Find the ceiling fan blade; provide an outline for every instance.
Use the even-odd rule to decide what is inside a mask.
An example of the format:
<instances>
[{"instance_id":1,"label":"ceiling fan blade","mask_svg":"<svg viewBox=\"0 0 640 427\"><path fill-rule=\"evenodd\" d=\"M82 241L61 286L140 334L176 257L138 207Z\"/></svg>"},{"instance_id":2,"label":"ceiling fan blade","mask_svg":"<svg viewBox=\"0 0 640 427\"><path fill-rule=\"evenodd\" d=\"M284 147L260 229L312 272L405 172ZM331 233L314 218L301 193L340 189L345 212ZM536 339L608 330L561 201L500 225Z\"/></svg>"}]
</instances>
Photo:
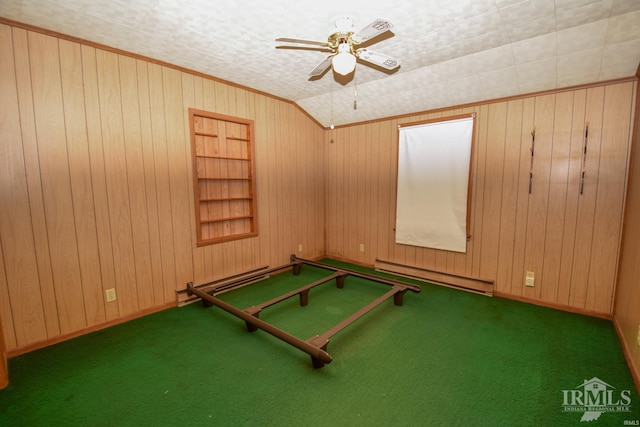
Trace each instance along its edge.
<instances>
[{"instance_id":1,"label":"ceiling fan blade","mask_svg":"<svg viewBox=\"0 0 640 427\"><path fill-rule=\"evenodd\" d=\"M276 49L294 50L311 51L321 52L328 53L332 53L335 51L332 49L327 47L315 46L291 46L283 45L281 46L276 46Z\"/></svg>"},{"instance_id":2,"label":"ceiling fan blade","mask_svg":"<svg viewBox=\"0 0 640 427\"><path fill-rule=\"evenodd\" d=\"M382 19L377 19L371 23L363 28L358 32L351 36L352 40L357 44L362 43L374 38L383 33L391 29L394 26L388 20Z\"/></svg>"},{"instance_id":3,"label":"ceiling fan blade","mask_svg":"<svg viewBox=\"0 0 640 427\"><path fill-rule=\"evenodd\" d=\"M356 53L357 57L362 60L373 64L379 66L388 70L393 70L399 66L400 66L400 61L394 58L381 53L372 51L365 49L359 49Z\"/></svg>"},{"instance_id":4,"label":"ceiling fan blade","mask_svg":"<svg viewBox=\"0 0 640 427\"><path fill-rule=\"evenodd\" d=\"M316 41L310 40L306 40L290 38L279 38L275 41L281 42L294 43L298 43L314 45L325 47L330 47L331 45L327 42Z\"/></svg>"},{"instance_id":5,"label":"ceiling fan blade","mask_svg":"<svg viewBox=\"0 0 640 427\"><path fill-rule=\"evenodd\" d=\"M309 77L318 77L324 74L329 67L331 66L333 57L335 55L329 55L310 72Z\"/></svg>"}]
</instances>

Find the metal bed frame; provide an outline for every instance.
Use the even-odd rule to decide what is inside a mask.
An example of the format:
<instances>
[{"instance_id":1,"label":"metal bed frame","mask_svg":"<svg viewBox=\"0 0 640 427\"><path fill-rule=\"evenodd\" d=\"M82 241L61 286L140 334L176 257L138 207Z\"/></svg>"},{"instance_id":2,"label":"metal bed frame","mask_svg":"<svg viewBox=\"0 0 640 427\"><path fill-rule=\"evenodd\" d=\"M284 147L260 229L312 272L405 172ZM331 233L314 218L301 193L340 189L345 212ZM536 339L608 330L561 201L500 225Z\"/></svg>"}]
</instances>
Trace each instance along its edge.
<instances>
[{"instance_id":1,"label":"metal bed frame","mask_svg":"<svg viewBox=\"0 0 640 427\"><path fill-rule=\"evenodd\" d=\"M295 276L299 275L303 265L309 265L333 271L333 274L267 301L244 309L239 309L214 296L214 294L237 287L233 282L205 290L207 283L195 288L192 281L186 285L188 295L195 295L201 298L205 307L216 306L245 321L248 331L252 332L261 329L310 355L314 369L321 368L332 361L332 357L326 350L329 342L332 337L392 296L396 306L401 306L403 302L403 296L408 290L417 293L422 289L418 286L367 274L299 258L291 254L290 263L245 277L238 281L239 286L254 278L258 278L274 272L291 268ZM335 279L338 288L343 288L345 279L348 275L391 286L391 289L364 307L323 333L315 335L305 341L259 318L261 310L299 294L300 306L306 306L308 302L310 289Z\"/></svg>"}]
</instances>

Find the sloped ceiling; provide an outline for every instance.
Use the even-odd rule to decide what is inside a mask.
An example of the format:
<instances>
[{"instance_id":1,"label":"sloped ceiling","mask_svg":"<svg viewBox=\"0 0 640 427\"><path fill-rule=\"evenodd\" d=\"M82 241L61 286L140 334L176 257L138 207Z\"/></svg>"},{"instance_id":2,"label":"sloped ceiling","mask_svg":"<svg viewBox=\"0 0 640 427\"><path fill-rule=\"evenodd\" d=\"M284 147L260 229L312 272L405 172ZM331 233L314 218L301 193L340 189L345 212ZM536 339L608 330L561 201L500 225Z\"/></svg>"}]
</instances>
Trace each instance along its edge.
<instances>
[{"instance_id":1,"label":"sloped ceiling","mask_svg":"<svg viewBox=\"0 0 640 427\"><path fill-rule=\"evenodd\" d=\"M311 2L304 0L1 0L0 17L102 44L173 64L293 101L324 126L345 124L514 95L632 76L640 64L640 0L407 0L385 1L371 0ZM308 73L328 55L312 50L277 49L276 37L287 37L326 41L336 17L350 15L359 29L379 17L393 22L392 32L378 38L369 48L399 59L402 65L395 73L387 73L359 63L351 78L340 78L331 72L316 80L309 80Z\"/></svg>"}]
</instances>

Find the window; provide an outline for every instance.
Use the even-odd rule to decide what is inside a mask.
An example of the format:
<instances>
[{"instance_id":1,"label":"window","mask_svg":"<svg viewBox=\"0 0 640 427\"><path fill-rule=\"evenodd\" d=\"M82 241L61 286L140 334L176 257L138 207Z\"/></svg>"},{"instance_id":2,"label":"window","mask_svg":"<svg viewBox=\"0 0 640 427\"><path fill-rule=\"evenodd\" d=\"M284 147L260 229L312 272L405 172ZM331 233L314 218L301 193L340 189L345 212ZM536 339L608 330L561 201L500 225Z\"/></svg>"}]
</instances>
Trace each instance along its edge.
<instances>
[{"instance_id":1,"label":"window","mask_svg":"<svg viewBox=\"0 0 640 427\"><path fill-rule=\"evenodd\" d=\"M198 246L251 237L257 235L254 146L253 135L253 121L193 109L189 109L193 170L193 178L197 242Z\"/></svg>"},{"instance_id":2,"label":"window","mask_svg":"<svg viewBox=\"0 0 640 427\"><path fill-rule=\"evenodd\" d=\"M469 233L469 215L472 143L473 139L474 114L416 123L405 124L400 127L399 136L398 171L396 221L396 243L466 253L466 244Z\"/></svg>"}]
</instances>

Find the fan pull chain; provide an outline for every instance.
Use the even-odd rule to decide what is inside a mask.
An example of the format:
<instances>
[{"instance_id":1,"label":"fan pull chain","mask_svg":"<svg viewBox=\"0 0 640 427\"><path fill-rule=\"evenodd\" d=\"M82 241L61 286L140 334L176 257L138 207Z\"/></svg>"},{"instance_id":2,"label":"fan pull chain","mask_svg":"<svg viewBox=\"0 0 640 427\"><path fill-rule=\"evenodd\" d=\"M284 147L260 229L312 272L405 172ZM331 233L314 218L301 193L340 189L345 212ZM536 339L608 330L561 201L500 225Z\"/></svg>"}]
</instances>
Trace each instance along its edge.
<instances>
[{"instance_id":1,"label":"fan pull chain","mask_svg":"<svg viewBox=\"0 0 640 427\"><path fill-rule=\"evenodd\" d=\"M331 102L330 109L330 115L331 113L330 121L331 123L329 128L334 129L334 108L333 103L334 105L333 98L333 88L334 84L333 83L333 79L331 79L330 82L330 104Z\"/></svg>"},{"instance_id":2,"label":"fan pull chain","mask_svg":"<svg viewBox=\"0 0 640 427\"><path fill-rule=\"evenodd\" d=\"M353 109L356 110L357 110L357 73L354 77L354 98Z\"/></svg>"}]
</instances>

